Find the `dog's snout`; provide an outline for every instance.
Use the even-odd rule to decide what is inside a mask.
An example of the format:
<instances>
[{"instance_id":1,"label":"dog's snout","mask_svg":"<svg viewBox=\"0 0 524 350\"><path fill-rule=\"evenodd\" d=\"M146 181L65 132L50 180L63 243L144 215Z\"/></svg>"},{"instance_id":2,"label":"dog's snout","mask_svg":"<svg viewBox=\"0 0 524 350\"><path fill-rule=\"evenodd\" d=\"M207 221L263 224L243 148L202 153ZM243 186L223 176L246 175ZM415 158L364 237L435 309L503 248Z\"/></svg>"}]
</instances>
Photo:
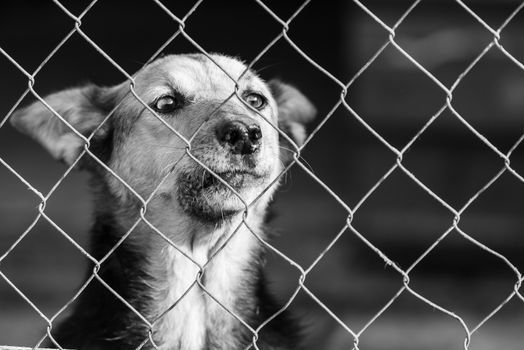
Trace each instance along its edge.
<instances>
[{"instance_id":1,"label":"dog's snout","mask_svg":"<svg viewBox=\"0 0 524 350\"><path fill-rule=\"evenodd\" d=\"M230 148L230 152L234 154L240 154L244 155L251 154L257 151L260 145L260 141L262 138L262 132L259 126L255 124L247 125L239 121L229 121L219 125L216 130L217 139L221 144Z\"/></svg>"}]
</instances>

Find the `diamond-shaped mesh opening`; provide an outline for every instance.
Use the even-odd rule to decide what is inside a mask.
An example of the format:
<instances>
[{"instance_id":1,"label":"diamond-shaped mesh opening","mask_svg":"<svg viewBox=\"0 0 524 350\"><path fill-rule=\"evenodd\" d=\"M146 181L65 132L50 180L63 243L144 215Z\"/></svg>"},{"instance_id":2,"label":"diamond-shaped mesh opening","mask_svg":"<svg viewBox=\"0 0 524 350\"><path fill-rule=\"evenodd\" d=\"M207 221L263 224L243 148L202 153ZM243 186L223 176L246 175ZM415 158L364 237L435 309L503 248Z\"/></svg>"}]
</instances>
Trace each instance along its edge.
<instances>
[{"instance_id":1,"label":"diamond-shaped mesh opening","mask_svg":"<svg viewBox=\"0 0 524 350\"><path fill-rule=\"evenodd\" d=\"M524 127L524 123L519 116L521 100L515 95L524 90L524 72L495 47L488 52L460 83L454 93L453 104L457 111L473 126L503 152L507 152L521 135L520 131ZM489 85L490 89L475 89L474 86Z\"/></svg>"},{"instance_id":2,"label":"diamond-shaped mesh opening","mask_svg":"<svg viewBox=\"0 0 524 350\"><path fill-rule=\"evenodd\" d=\"M4 93L4 97L0 103L0 114L3 118L27 88L27 80L23 73L14 68L13 64L5 57L3 55L0 59L0 74L6 79L0 82L0 87ZM0 130L4 136L7 131L6 130ZM5 136L3 137L1 142L4 142ZM5 147L1 148L5 150Z\"/></svg>"},{"instance_id":3,"label":"diamond-shaped mesh opening","mask_svg":"<svg viewBox=\"0 0 524 350\"><path fill-rule=\"evenodd\" d=\"M102 86L107 85L115 85L124 81L127 78L110 62L105 57L101 56L99 52L79 34L75 33L66 41L41 70L38 74L35 83L34 88L38 94L44 96L50 92L55 92L58 85L73 87L82 85L88 82ZM122 67L131 71L135 70L141 66L140 62L148 59L132 55L127 56L132 57L135 62L128 60L123 60ZM86 74L90 76L89 80L85 79ZM36 99L31 95L32 100Z\"/></svg>"},{"instance_id":4,"label":"diamond-shaped mesh opening","mask_svg":"<svg viewBox=\"0 0 524 350\"><path fill-rule=\"evenodd\" d=\"M356 212L353 222L354 227L391 259L404 268L410 266L425 249L451 225L453 215L435 200L421 189L403 173L397 169L370 194ZM363 261L368 262L372 257L357 250L357 256L356 261ZM406 247L406 241L411 243ZM378 215L381 219L377 220Z\"/></svg>"},{"instance_id":5,"label":"diamond-shaped mesh opening","mask_svg":"<svg viewBox=\"0 0 524 350\"><path fill-rule=\"evenodd\" d=\"M468 0L470 1L464 1L464 4L481 18L485 23L493 28L497 28L499 26L513 13L515 9L519 4L519 0L514 0L506 1L502 3L495 3L480 1ZM518 25L518 20L514 23Z\"/></svg>"},{"instance_id":6,"label":"diamond-shaped mesh opening","mask_svg":"<svg viewBox=\"0 0 524 350\"><path fill-rule=\"evenodd\" d=\"M360 338L359 348L370 348L383 350L390 349L400 350L404 349L408 350L424 349L435 350L443 348L457 350L463 349L465 333L456 320L444 314L438 312L405 291L378 319L369 325L362 334Z\"/></svg>"},{"instance_id":7,"label":"diamond-shaped mesh opening","mask_svg":"<svg viewBox=\"0 0 524 350\"><path fill-rule=\"evenodd\" d=\"M520 227L522 226L519 206L513 204L520 202L523 194L522 183L509 172L506 172L498 178L496 182L481 195L463 214L460 225L464 231L470 233L471 236L504 255L520 269L524 266L524 260L521 253L522 245L515 237L519 237L521 231Z\"/></svg>"},{"instance_id":8,"label":"diamond-shaped mesh opening","mask_svg":"<svg viewBox=\"0 0 524 350\"><path fill-rule=\"evenodd\" d=\"M334 2L331 6L327 7L323 4L312 0L293 20L290 25L287 34L288 38L287 42L295 45L307 56L316 63L339 79L343 78L338 73L338 60L332 58L333 55L338 56L340 47L333 47L332 42L337 42L341 40L340 26L347 18L344 11L344 2ZM313 26L309 19L313 17L321 19L324 24L319 27ZM286 20L289 17L283 16L282 19ZM314 46L315 50L309 48Z\"/></svg>"},{"instance_id":9,"label":"diamond-shaped mesh opening","mask_svg":"<svg viewBox=\"0 0 524 350\"><path fill-rule=\"evenodd\" d=\"M61 15L61 11L51 2L31 2L32 9L28 12L28 5L22 5L14 1L7 1L2 4L2 20L0 26L2 49L6 51L21 65L28 71L35 70L42 61L56 46L61 40L71 29L72 25L70 25L67 17ZM30 46L31 50L31 55L24 54ZM53 18L52 22L47 19Z\"/></svg>"},{"instance_id":10,"label":"diamond-shaped mesh opening","mask_svg":"<svg viewBox=\"0 0 524 350\"><path fill-rule=\"evenodd\" d=\"M388 41L389 33L378 23L367 15L355 4L351 4L345 8L345 16L349 19L345 21L342 28L344 37L350 44L344 46L343 49L347 57L351 59L354 63L354 67L343 66L348 77L351 77L367 64L371 61L371 57L375 56ZM398 20L398 15L394 20ZM388 13L391 14L388 8Z\"/></svg>"},{"instance_id":11,"label":"diamond-shaped mesh opening","mask_svg":"<svg viewBox=\"0 0 524 350\"><path fill-rule=\"evenodd\" d=\"M308 347L314 348L325 347L331 349L341 349L349 346L353 344L353 336L347 331L348 327L352 327L351 321L355 320L345 306L335 311L338 314L334 317L328 312L305 292L302 289L298 294L295 301L288 307L294 314L300 317L304 332L304 339Z\"/></svg>"},{"instance_id":12,"label":"diamond-shaped mesh opening","mask_svg":"<svg viewBox=\"0 0 524 350\"><path fill-rule=\"evenodd\" d=\"M349 89L347 101L357 114L362 118L378 133L394 146L400 148L407 144L428 119L439 110L445 99L445 94L434 82L421 72L403 55L392 46L388 46L372 64L357 78ZM396 68L400 64L406 65L402 68Z\"/></svg>"},{"instance_id":13,"label":"diamond-shaped mesh opening","mask_svg":"<svg viewBox=\"0 0 524 350\"><path fill-rule=\"evenodd\" d=\"M84 260L82 255L76 247L56 230L49 222L41 218L31 231L14 248L2 261L1 271L48 316L54 313L73 295L72 290L83 280L83 266ZM32 278L26 277L35 274ZM51 253L53 258L49 259ZM58 270L57 266L62 266Z\"/></svg>"},{"instance_id":14,"label":"diamond-shaped mesh opening","mask_svg":"<svg viewBox=\"0 0 524 350\"><path fill-rule=\"evenodd\" d=\"M427 130L419 140L415 142L406 154L403 163L411 172L436 194L453 206L458 208L463 205L494 176L499 172L504 165L504 161L466 128L446 109Z\"/></svg>"},{"instance_id":15,"label":"diamond-shaped mesh opening","mask_svg":"<svg viewBox=\"0 0 524 350\"><path fill-rule=\"evenodd\" d=\"M308 288L322 303L339 317L346 317L350 315L353 321L347 325L355 331L362 327L395 295L402 285L402 277L394 269L390 267L368 247L350 230L346 230L331 249L327 252L311 271L305 283ZM369 294L369 290L375 290L373 294Z\"/></svg>"},{"instance_id":16,"label":"diamond-shaped mesh opening","mask_svg":"<svg viewBox=\"0 0 524 350\"><path fill-rule=\"evenodd\" d=\"M450 0L401 2L375 1L334 2L330 7L317 1L217 3L208 1L187 1L165 4L158 0L124 6L111 1L74 2L57 0L30 10L12 3L3 6L0 42L1 68L5 93L0 108L3 113L0 128L0 216L5 232L0 240L0 281L1 331L0 344L42 346L47 326L54 328L50 335L59 337L56 327L72 310L75 302L94 292L111 315L102 319L102 338L136 349L158 348L160 344L192 344L196 347L232 348L228 335L239 334L247 349L268 346L291 349L292 319L286 319L286 311L310 316L306 349L422 349L516 348L522 341L520 333L502 323L521 324L523 306L520 203L523 178L520 107L522 69L519 20L524 3ZM214 51L239 56L266 78L277 76L298 86L318 108L318 118L308 126L309 137L293 159L274 208L281 213L273 220L277 237L267 237L249 215L264 212L264 195L250 204L224 179L202 181L222 181L247 208L237 220L206 233L203 224L187 227L187 220L176 220L180 208L158 205L174 198L164 187L180 179L175 173L192 166L216 174L198 155L198 141L206 131L205 122L190 133L152 109L155 105L137 86L134 72L162 53L197 52L207 56ZM14 133L6 124L9 112L67 86L77 85L87 80L110 86L128 79L128 102L165 137L179 139L183 156L156 174L153 168L157 159L145 143L124 164L107 160L125 153L100 153L92 130L79 130L67 110L51 118L75 124L64 129L79 140L82 160L65 158L67 165L54 165L37 144ZM252 257L261 249L268 250L267 280L278 284L281 304L257 304L256 277L266 261ZM88 243L89 212L94 209L98 219L120 201L105 203L104 196L131 197L130 205L98 221L94 231L115 233L100 247ZM88 161L97 166L98 176L113 185L95 188L98 196L93 209L86 193L86 177L72 170ZM146 185L136 180L141 164L149 169L152 181ZM160 283L171 278L186 283L179 288ZM125 314L129 324L107 321L116 315ZM189 239L172 228L203 235ZM209 251L200 250L202 241L213 240ZM81 266L79 260L89 260L87 277ZM103 128L112 126L107 108ZM126 273L112 278L113 268ZM238 102L232 87L230 98ZM134 324L134 334L125 333Z\"/></svg>"},{"instance_id":17,"label":"diamond-shaped mesh opening","mask_svg":"<svg viewBox=\"0 0 524 350\"><path fill-rule=\"evenodd\" d=\"M9 247L31 223L38 213L39 198L31 191L26 188L23 183L6 168L0 166L0 178L2 182L0 189L6 197L12 198L9 203L3 202L0 208L0 215L4 218L13 218L13 220L6 220L4 227L5 231L1 238L0 250L3 254Z\"/></svg>"},{"instance_id":18,"label":"diamond-shaped mesh opening","mask_svg":"<svg viewBox=\"0 0 524 350\"><path fill-rule=\"evenodd\" d=\"M347 9L358 16L364 15L369 18L369 22L373 22L380 27L383 27L382 23L387 26L392 27L398 22L400 18L412 11L410 8L414 3L413 1L403 1L397 5L386 1L370 1L368 2L354 1L347 4L346 9ZM430 5L436 3L436 1L429 1ZM370 14L376 17L376 19L371 16ZM418 3L417 7L421 5ZM379 21L375 20L379 18Z\"/></svg>"},{"instance_id":19,"label":"diamond-shaped mesh opening","mask_svg":"<svg viewBox=\"0 0 524 350\"><path fill-rule=\"evenodd\" d=\"M205 1L198 8L198 15L190 18L187 24L187 33L197 42L203 42L208 43L205 48L207 52L220 52L225 50L236 56L238 49L238 43L242 43L243 59L249 62L252 59L281 32L281 26L257 4L251 1L239 3L231 2L218 3ZM224 21L222 18L233 15L235 21ZM211 28L220 28L220 30L208 30ZM190 51L194 51L194 47L192 47ZM259 28L264 28L264 30L259 30Z\"/></svg>"},{"instance_id":20,"label":"diamond-shaped mesh opening","mask_svg":"<svg viewBox=\"0 0 524 350\"><path fill-rule=\"evenodd\" d=\"M178 30L178 26L173 21L163 10L152 1L148 2L134 2L123 6L115 1L104 1L95 4L82 20L83 24L81 28L87 36L128 72L136 72L144 63L148 61L152 53L160 47ZM133 23L133 32L140 33L139 37L131 33L127 27L129 23ZM176 13L180 17L184 16L186 12ZM118 16L111 15L118 12ZM75 22L70 20L72 26Z\"/></svg>"},{"instance_id":21,"label":"diamond-shaped mesh opening","mask_svg":"<svg viewBox=\"0 0 524 350\"><path fill-rule=\"evenodd\" d=\"M514 299L509 302L494 315L492 319L489 320L472 340L471 345L473 347L487 346L494 347L511 347L518 342L521 337L521 330L518 324L523 321L522 317L523 307L521 300Z\"/></svg>"},{"instance_id":22,"label":"diamond-shaped mesh opening","mask_svg":"<svg viewBox=\"0 0 524 350\"><path fill-rule=\"evenodd\" d=\"M365 133L357 134L362 130L357 129L345 134L342 128L351 127L352 122L343 111L339 109L333 113L307 146L301 154L300 160L307 170L312 171L328 189L337 193L341 200L346 203L350 203L355 196L356 188L351 181L351 174L360 170L353 167L353 146L358 145L361 136L366 137ZM285 176L283 187L284 195L291 191L290 195L301 196L305 195L292 190L307 187L312 190L304 196L309 197L310 206L327 209L338 203L328 193L325 188L311 177L302 167L294 166ZM347 213L340 215L338 210L331 209L318 211L316 215L321 216L338 214L339 220L345 220ZM335 154L349 150L342 163L336 156L330 157L325 157L324 149L330 149ZM339 172L333 172L328 170L333 163L340 163ZM323 138L326 133L331 134L332 138ZM293 154L289 148L284 151L288 154Z\"/></svg>"},{"instance_id":23,"label":"diamond-shaped mesh opening","mask_svg":"<svg viewBox=\"0 0 524 350\"><path fill-rule=\"evenodd\" d=\"M47 324L32 307L2 278L0 281L0 309L2 312L2 316L0 320L0 331L1 335L0 340L6 344L16 344L20 346L33 347L41 337L44 330Z\"/></svg>"},{"instance_id":24,"label":"diamond-shaped mesh opening","mask_svg":"<svg viewBox=\"0 0 524 350\"><path fill-rule=\"evenodd\" d=\"M511 21L508 22L503 31L499 42L506 51L509 54L517 60L521 62L524 57L524 51L521 42L517 39L519 34L522 30L522 19L524 14L522 12L518 12L513 16ZM500 26L503 21L501 21L497 24ZM512 5L516 6L518 3Z\"/></svg>"},{"instance_id":25,"label":"diamond-shaped mesh opening","mask_svg":"<svg viewBox=\"0 0 524 350\"><path fill-rule=\"evenodd\" d=\"M83 200L83 198L89 198L88 187L86 183L90 180L86 174L77 172L73 172L68 175L60 184L54 192L47 203L45 211L48 217L60 227L64 231L68 233L78 244L86 249L88 248L89 226L92 220L92 216L93 204L89 201ZM70 204L66 207L62 204L65 202Z\"/></svg>"},{"instance_id":26,"label":"diamond-shaped mesh opening","mask_svg":"<svg viewBox=\"0 0 524 350\"><path fill-rule=\"evenodd\" d=\"M312 263L312 259L326 247L339 231L346 223L347 212L336 201L317 184L306 178L298 178L303 175L301 169L297 171L291 171L287 177L286 183L283 187L283 192L278 195L275 203L271 210L273 218L269 221L277 239L276 246L283 252L303 266L307 266ZM298 185L307 186L312 189L307 196L299 193L295 190ZM300 218L299 223L282 213L295 212L294 218ZM317 213L305 215L313 207L319 209ZM297 240L301 241L301 249L296 249Z\"/></svg>"},{"instance_id":27,"label":"diamond-shaped mesh opening","mask_svg":"<svg viewBox=\"0 0 524 350\"><path fill-rule=\"evenodd\" d=\"M479 54L493 39L493 35L485 29L455 1L451 0L438 1L438 4L424 1L412 11L396 32L396 42L420 64L429 71L446 86L450 86L471 62L471 58Z\"/></svg>"},{"instance_id":28,"label":"diamond-shaped mesh opening","mask_svg":"<svg viewBox=\"0 0 524 350\"><path fill-rule=\"evenodd\" d=\"M516 278L512 270L500 259L473 245L453 230L438 247L416 266L411 274L412 280L411 287L417 292L445 308L451 310L464 319L467 325L475 326L480 322L505 300L512 291ZM486 284L484 280L487 276L491 276L490 283Z\"/></svg>"}]
</instances>

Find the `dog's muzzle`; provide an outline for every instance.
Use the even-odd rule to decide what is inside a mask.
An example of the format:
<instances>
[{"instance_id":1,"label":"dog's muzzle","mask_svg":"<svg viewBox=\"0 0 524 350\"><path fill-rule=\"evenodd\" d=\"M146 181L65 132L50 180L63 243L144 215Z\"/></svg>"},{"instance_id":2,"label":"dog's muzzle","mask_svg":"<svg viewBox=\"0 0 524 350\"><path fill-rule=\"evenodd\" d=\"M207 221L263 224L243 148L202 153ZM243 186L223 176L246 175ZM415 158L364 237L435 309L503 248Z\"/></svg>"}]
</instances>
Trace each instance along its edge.
<instances>
[{"instance_id":1,"label":"dog's muzzle","mask_svg":"<svg viewBox=\"0 0 524 350\"><path fill-rule=\"evenodd\" d=\"M262 136L261 128L256 124L247 124L242 121L234 120L236 121L225 121L216 127L216 136L221 145L229 149L229 152L236 155L250 155L256 152L260 147Z\"/></svg>"},{"instance_id":2,"label":"dog's muzzle","mask_svg":"<svg viewBox=\"0 0 524 350\"><path fill-rule=\"evenodd\" d=\"M245 203L253 200L256 193L262 192L264 186L268 183L271 172L270 161L264 158L265 147L261 128L256 122L248 118L236 117L232 120L230 115L227 119L220 120L209 129L213 131L198 141L208 145L200 150L196 147L200 159L208 169L203 169L198 164L194 164L178 174L177 185L178 183L177 197L179 202L186 213L205 222L216 223L245 210Z\"/></svg>"}]
</instances>

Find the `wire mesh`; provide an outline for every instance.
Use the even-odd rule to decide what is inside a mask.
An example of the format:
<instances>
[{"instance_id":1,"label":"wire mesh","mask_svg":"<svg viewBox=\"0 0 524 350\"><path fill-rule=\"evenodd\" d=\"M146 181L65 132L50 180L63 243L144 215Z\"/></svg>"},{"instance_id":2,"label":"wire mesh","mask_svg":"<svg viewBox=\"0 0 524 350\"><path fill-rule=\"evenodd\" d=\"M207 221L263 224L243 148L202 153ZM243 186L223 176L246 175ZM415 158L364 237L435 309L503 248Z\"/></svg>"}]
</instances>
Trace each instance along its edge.
<instances>
[{"instance_id":1,"label":"wire mesh","mask_svg":"<svg viewBox=\"0 0 524 350\"><path fill-rule=\"evenodd\" d=\"M289 257L251 229L246 218L252 207L263 194L259 195L253 202L248 202L233 188L196 157L192 154L192 143L200 128L189 139L183 136L141 99L135 90L135 75L127 72L87 34L82 29L83 19L100 0L94 0L77 16L58 0L52 1L72 21L73 27L33 72L28 71L0 46L0 53L10 61L13 67L26 76L28 87L0 123L2 129L27 95L31 94L43 104L76 135L84 141L84 149L47 193L42 193L5 160L0 157L0 163L33 193L39 200L38 213L32 222L11 246L0 257L0 277L47 323L47 331L34 347L39 347L48 338L59 348L63 348L53 339L52 332L55 320L73 304L90 283L96 280L138 316L149 330L138 349L150 343L154 348L158 348L153 337L154 326L193 289L198 288L250 331L252 335L252 342L248 348L258 349L257 342L260 331L277 316L291 305L299 292L303 291L316 303L353 338L353 349L359 349L359 341L368 328L384 314L401 295L408 293L443 314L455 320L464 333L464 349L470 348L471 339L478 330L512 300L524 301L522 289L523 275L510 259L471 236L461 226L461 217L476 200L505 174L509 174L522 183L524 178L511 164L511 155L524 139L523 134L506 153L502 151L463 117L454 106L453 94L464 79L488 52L498 50L519 69L524 70L524 64L500 43L507 26L524 7L524 2L517 6L498 27L491 26L467 4L460 0L453 0L491 35L492 39L449 86L442 82L411 55L396 39L397 30L420 4L423 0L416 0L406 9L392 26L388 25L362 1L353 0L360 10L380 26L388 34L388 39L347 82L338 78L313 59L293 40L291 31L294 21L312 0L306 0L287 18L280 17L263 0L254 0L282 29L248 64L245 72L236 80L185 30L186 22L193 16L198 16L199 8L204 0L197 1L183 17L178 17L159 0L152 1L171 18L177 29L151 56L144 66L156 59L172 41L181 36L191 43L196 51L201 53L216 64L234 83L236 88L223 103L231 99L237 99L256 112L239 95L238 80L278 43L284 42L319 72L338 86L341 95L329 112L320 116L321 120L302 145L298 146L287 135L277 128L277 132L293 146L293 160L278 177L284 176L292 166L299 167L324 189L338 204L347 215L345 224L309 266L303 266ZM101 161L90 149L92 139L96 133L111 117L118 106L113 109L95 131L85 137L48 104L34 88L39 73L74 34L78 34L116 69L128 81L130 94L161 121L163 125L186 144L186 156L213 175L233 192L244 205L244 214L241 222L205 264L200 264L145 218L149 203L163 183L177 167L177 162L147 198L142 197L118 174ZM134 195L141 205L140 217L103 258L95 259L46 213L47 203L75 167L82 157L91 158L123 185ZM255 329L207 290L202 277L211 261L219 254L241 227L245 227L264 245L292 266L299 274L295 289L282 308ZM410 273L450 235L460 235L466 240L504 263L514 276L514 287L502 301L477 324L468 324L459 314L440 305L412 287ZM347 91L384 52L387 48L392 48L405 57L439 89L446 95L441 106L402 148L396 147L371 126L347 101ZM353 221L362 205L373 195L394 172L399 170L453 216L448 228L407 268L402 268L353 225ZM194 281L176 302L153 319L148 319L138 311L99 276L99 272L104 263L131 234L139 224L145 224L167 243L181 253L197 267L198 273ZM415 175L403 162L404 156L421 137L441 116L447 111L500 159L500 170L460 207L451 205ZM336 311L331 309L308 287L307 276L336 244L342 236L352 234L360 240L386 264L394 269L403 283L401 288L359 329L347 324ZM396 161L352 208L317 175L301 158L301 153L317 135L335 112L343 109L348 117L353 118L396 157ZM37 223L42 220L47 221L83 255L94 264L93 272L71 299L52 315L47 315L2 272L1 264L34 228Z\"/></svg>"}]
</instances>

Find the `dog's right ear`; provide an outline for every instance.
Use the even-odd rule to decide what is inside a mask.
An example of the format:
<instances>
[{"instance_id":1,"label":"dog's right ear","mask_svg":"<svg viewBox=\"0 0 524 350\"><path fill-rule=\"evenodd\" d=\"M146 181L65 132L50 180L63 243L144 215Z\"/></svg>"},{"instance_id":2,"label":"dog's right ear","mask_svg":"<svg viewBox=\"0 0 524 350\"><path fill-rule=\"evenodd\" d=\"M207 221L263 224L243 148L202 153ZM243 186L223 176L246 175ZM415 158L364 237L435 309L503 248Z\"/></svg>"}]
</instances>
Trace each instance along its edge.
<instances>
[{"instance_id":1,"label":"dog's right ear","mask_svg":"<svg viewBox=\"0 0 524 350\"><path fill-rule=\"evenodd\" d=\"M15 112L10 119L11 124L18 130L30 136L42 145L53 157L70 165L75 161L84 148L84 141L68 126L40 101L36 101L32 104ZM81 135L88 136L99 126L114 106L118 98L120 87L100 87L91 84L82 87L69 89L54 93L44 98L45 102L75 129ZM106 122L97 132L97 137L107 136L110 126Z\"/></svg>"},{"instance_id":2,"label":"dog's right ear","mask_svg":"<svg viewBox=\"0 0 524 350\"><path fill-rule=\"evenodd\" d=\"M278 112L278 127L283 132L299 146L303 144L306 138L306 124L312 121L316 114L316 109L312 103L296 88L277 79L267 82L270 90L277 104ZM286 165L293 160L293 148L287 140L280 136L280 143L283 150L280 157L282 162Z\"/></svg>"}]
</instances>

